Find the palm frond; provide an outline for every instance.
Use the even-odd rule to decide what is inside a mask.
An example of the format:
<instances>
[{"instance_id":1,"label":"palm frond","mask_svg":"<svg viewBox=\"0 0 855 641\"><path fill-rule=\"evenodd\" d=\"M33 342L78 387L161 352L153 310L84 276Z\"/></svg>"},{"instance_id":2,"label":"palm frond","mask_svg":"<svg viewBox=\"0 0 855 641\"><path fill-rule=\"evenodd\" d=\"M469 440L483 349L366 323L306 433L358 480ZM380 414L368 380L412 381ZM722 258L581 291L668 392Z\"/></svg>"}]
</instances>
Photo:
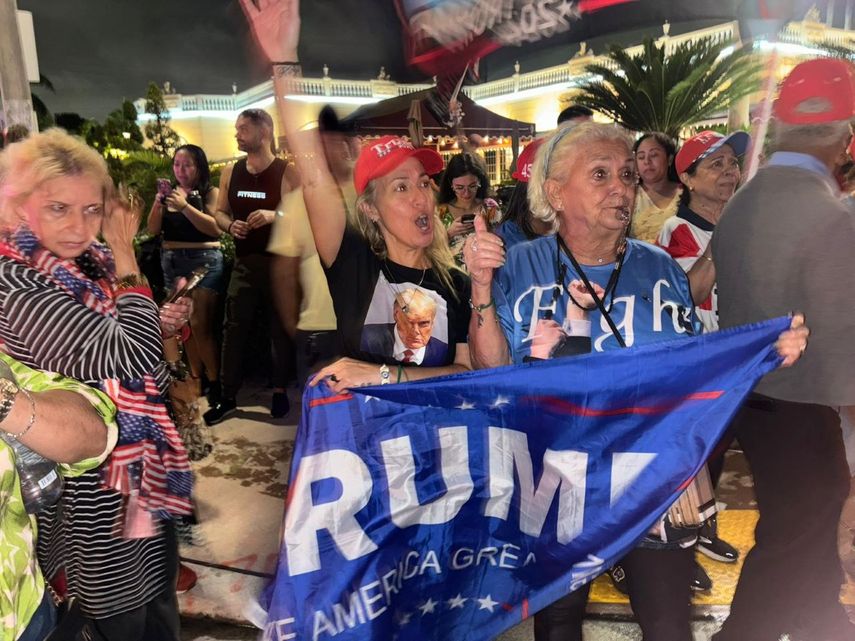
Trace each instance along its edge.
<instances>
[{"instance_id":1,"label":"palm frond","mask_svg":"<svg viewBox=\"0 0 855 641\"><path fill-rule=\"evenodd\" d=\"M682 129L724 111L734 102L755 91L759 85L760 65L748 50L739 48L727 53L729 43L704 39L679 45L669 55L651 38L646 38L639 54L632 56L618 46L609 47L608 62L589 65L585 70L595 78L584 84L576 102L606 115L628 129L639 131L661 131L676 138Z\"/></svg>"}]
</instances>

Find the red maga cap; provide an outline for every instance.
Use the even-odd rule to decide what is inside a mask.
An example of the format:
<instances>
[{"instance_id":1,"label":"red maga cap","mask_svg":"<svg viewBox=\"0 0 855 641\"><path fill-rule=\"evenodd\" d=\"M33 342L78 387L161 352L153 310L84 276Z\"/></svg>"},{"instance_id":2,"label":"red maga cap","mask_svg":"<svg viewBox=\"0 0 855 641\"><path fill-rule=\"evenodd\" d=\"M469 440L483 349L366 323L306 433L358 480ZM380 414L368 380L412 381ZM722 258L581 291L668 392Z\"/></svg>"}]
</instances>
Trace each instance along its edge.
<instances>
[{"instance_id":1,"label":"red maga cap","mask_svg":"<svg viewBox=\"0 0 855 641\"><path fill-rule=\"evenodd\" d=\"M852 64L842 59L821 58L803 62L797 65L784 80L773 108L775 117L782 122L796 125L819 124L850 119L855 115L855 71Z\"/></svg>"},{"instance_id":2,"label":"red maga cap","mask_svg":"<svg viewBox=\"0 0 855 641\"><path fill-rule=\"evenodd\" d=\"M370 181L388 174L406 160L415 156L423 165L427 174L432 175L439 173L444 167L441 156L434 150L426 147L415 148L408 140L397 136L387 135L368 143L362 150L357 160L354 170L354 183L357 194L362 194Z\"/></svg>"},{"instance_id":3,"label":"red maga cap","mask_svg":"<svg viewBox=\"0 0 855 641\"><path fill-rule=\"evenodd\" d=\"M686 141L680 148L675 157L675 167L678 175L686 171L695 163L712 154L722 146L727 143L738 157L745 153L750 142L750 137L746 132L738 131L726 136L714 131L707 130L699 133Z\"/></svg>"},{"instance_id":4,"label":"red maga cap","mask_svg":"<svg viewBox=\"0 0 855 641\"><path fill-rule=\"evenodd\" d=\"M542 144L544 139L540 138L532 141L526 146L518 158L516 168L512 175L515 180L522 182L528 182L530 178L533 165L537 151Z\"/></svg>"}]
</instances>

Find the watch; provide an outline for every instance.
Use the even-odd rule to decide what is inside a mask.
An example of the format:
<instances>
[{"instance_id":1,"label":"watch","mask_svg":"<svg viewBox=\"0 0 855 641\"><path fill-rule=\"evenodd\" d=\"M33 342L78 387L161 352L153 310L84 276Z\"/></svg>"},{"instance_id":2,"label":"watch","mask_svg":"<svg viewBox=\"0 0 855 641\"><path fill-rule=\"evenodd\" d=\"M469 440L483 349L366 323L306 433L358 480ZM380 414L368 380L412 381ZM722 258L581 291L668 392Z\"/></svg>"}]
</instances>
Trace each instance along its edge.
<instances>
[{"instance_id":1,"label":"watch","mask_svg":"<svg viewBox=\"0 0 855 641\"><path fill-rule=\"evenodd\" d=\"M385 363L380 368L380 384L385 385L390 384L391 380L389 367Z\"/></svg>"},{"instance_id":2,"label":"watch","mask_svg":"<svg viewBox=\"0 0 855 641\"><path fill-rule=\"evenodd\" d=\"M15 382L7 378L0 378L0 422L4 421L12 408L20 389Z\"/></svg>"}]
</instances>

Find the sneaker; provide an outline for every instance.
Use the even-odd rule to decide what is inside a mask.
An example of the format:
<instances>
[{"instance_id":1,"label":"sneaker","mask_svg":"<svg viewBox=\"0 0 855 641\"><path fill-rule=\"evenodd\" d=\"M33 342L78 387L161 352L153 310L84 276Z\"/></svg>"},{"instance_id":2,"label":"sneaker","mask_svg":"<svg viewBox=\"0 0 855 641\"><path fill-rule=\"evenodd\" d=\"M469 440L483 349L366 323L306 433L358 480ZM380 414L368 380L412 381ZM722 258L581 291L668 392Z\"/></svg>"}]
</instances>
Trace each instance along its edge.
<instances>
[{"instance_id":1,"label":"sneaker","mask_svg":"<svg viewBox=\"0 0 855 641\"><path fill-rule=\"evenodd\" d=\"M286 416L290 411L290 403L286 392L274 392L272 399L270 415L274 418L281 418Z\"/></svg>"},{"instance_id":2,"label":"sneaker","mask_svg":"<svg viewBox=\"0 0 855 641\"><path fill-rule=\"evenodd\" d=\"M715 515L705 522L698 534L698 540L697 547L700 552L706 556L714 560L725 563L735 563L739 558L739 554L738 550L728 543L717 536L717 521Z\"/></svg>"},{"instance_id":3,"label":"sneaker","mask_svg":"<svg viewBox=\"0 0 855 641\"><path fill-rule=\"evenodd\" d=\"M618 565L615 565L608 569L608 574L614 587L620 592L625 595L629 595L626 573L622 566Z\"/></svg>"},{"instance_id":4,"label":"sneaker","mask_svg":"<svg viewBox=\"0 0 855 641\"><path fill-rule=\"evenodd\" d=\"M236 412L237 408L236 401L233 399L223 399L216 404L210 409L204 413L203 418L206 425L210 426L218 424Z\"/></svg>"},{"instance_id":5,"label":"sneaker","mask_svg":"<svg viewBox=\"0 0 855 641\"><path fill-rule=\"evenodd\" d=\"M695 565L695 569L691 584L691 589L694 591L701 591L706 592L711 590L713 586L713 582L702 566L696 562Z\"/></svg>"},{"instance_id":6,"label":"sneaker","mask_svg":"<svg viewBox=\"0 0 855 641\"><path fill-rule=\"evenodd\" d=\"M176 588L176 594L182 594L188 591L194 587L197 581L197 574L191 569L182 563L180 562Z\"/></svg>"}]
</instances>

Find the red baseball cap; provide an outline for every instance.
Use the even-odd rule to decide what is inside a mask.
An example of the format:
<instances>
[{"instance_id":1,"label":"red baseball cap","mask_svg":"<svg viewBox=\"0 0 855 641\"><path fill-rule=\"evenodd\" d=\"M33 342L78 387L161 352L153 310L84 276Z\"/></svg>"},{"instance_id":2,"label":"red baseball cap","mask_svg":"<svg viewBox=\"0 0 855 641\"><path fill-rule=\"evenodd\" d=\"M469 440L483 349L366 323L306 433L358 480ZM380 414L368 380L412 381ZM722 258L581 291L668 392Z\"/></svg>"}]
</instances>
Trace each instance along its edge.
<instances>
[{"instance_id":1,"label":"red baseball cap","mask_svg":"<svg viewBox=\"0 0 855 641\"><path fill-rule=\"evenodd\" d=\"M803 62L794 67L781 85L778 97L773 106L774 116L782 122L795 125L818 124L851 119L855 113L855 71L852 64L842 59L830 58L820 58Z\"/></svg>"},{"instance_id":2,"label":"red baseball cap","mask_svg":"<svg viewBox=\"0 0 855 641\"><path fill-rule=\"evenodd\" d=\"M518 158L516 168L512 175L515 180L522 182L528 182L530 178L533 165L537 151L542 144L544 139L540 138L532 141L526 146Z\"/></svg>"},{"instance_id":3,"label":"red baseball cap","mask_svg":"<svg viewBox=\"0 0 855 641\"><path fill-rule=\"evenodd\" d=\"M440 172L444 165L441 157L435 150L425 147L415 148L406 138L390 135L369 142L362 150L354 167L354 183L357 194L362 194L370 181L383 176L387 174L409 158L416 157L423 165L428 175L434 175Z\"/></svg>"},{"instance_id":4,"label":"red baseball cap","mask_svg":"<svg viewBox=\"0 0 855 641\"><path fill-rule=\"evenodd\" d=\"M698 161L710 155L725 144L729 145L737 156L743 156L750 143L750 137L745 131L738 131L726 136L714 131L707 130L699 133L686 141L680 148L675 157L675 167L678 175L684 172Z\"/></svg>"}]
</instances>

